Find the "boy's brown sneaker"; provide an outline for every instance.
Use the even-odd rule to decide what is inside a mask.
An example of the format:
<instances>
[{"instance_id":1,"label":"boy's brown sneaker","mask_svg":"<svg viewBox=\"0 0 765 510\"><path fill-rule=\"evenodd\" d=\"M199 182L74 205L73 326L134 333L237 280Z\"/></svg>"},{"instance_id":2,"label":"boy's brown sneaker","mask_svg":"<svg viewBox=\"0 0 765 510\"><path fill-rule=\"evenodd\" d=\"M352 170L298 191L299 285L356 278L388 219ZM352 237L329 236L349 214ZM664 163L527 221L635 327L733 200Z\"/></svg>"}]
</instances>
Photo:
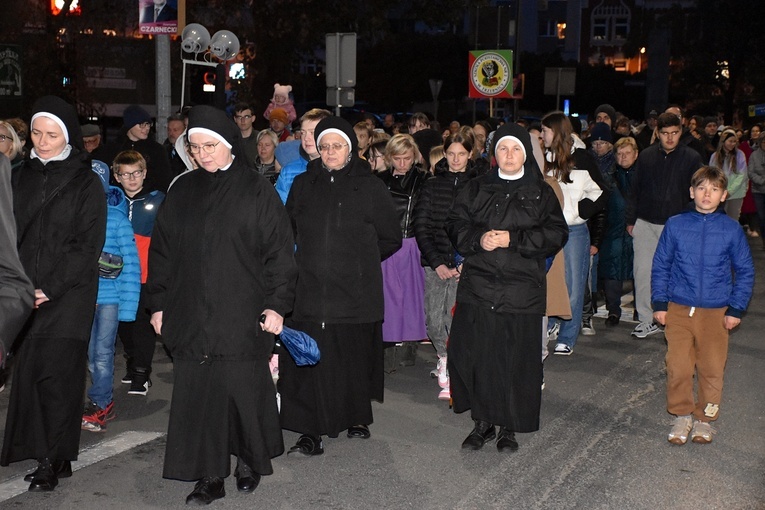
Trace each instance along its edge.
<instances>
[{"instance_id":1,"label":"boy's brown sneaker","mask_svg":"<svg viewBox=\"0 0 765 510\"><path fill-rule=\"evenodd\" d=\"M694 443L703 444L707 444L712 442L712 436L715 431L708 422L704 422L699 420L695 420L692 429L691 434L691 438Z\"/></svg>"},{"instance_id":2,"label":"boy's brown sneaker","mask_svg":"<svg viewBox=\"0 0 765 510\"><path fill-rule=\"evenodd\" d=\"M668 441L673 444L678 445L684 445L687 441L693 425L693 419L689 414L684 416L677 416L673 421L672 428L668 436Z\"/></svg>"}]
</instances>

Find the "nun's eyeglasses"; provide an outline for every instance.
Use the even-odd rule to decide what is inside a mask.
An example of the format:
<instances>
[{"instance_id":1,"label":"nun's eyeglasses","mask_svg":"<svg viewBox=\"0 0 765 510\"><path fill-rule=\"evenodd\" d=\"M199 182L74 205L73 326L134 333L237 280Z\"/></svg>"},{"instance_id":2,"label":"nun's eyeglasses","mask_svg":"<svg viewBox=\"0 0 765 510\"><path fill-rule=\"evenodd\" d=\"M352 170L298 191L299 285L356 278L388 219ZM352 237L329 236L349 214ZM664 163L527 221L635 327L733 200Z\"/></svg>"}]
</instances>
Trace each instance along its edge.
<instances>
[{"instance_id":1,"label":"nun's eyeglasses","mask_svg":"<svg viewBox=\"0 0 765 510\"><path fill-rule=\"evenodd\" d=\"M335 152L337 152L341 150L346 147L347 147L347 144L334 143L332 144L322 144L318 147L320 152L327 152L331 149Z\"/></svg>"},{"instance_id":2,"label":"nun's eyeglasses","mask_svg":"<svg viewBox=\"0 0 765 510\"><path fill-rule=\"evenodd\" d=\"M216 148L221 142L215 143L209 143L201 145L191 144L188 145L188 148L191 154L196 154L200 153L200 149L204 149L205 153L212 154L216 149Z\"/></svg>"}]
</instances>

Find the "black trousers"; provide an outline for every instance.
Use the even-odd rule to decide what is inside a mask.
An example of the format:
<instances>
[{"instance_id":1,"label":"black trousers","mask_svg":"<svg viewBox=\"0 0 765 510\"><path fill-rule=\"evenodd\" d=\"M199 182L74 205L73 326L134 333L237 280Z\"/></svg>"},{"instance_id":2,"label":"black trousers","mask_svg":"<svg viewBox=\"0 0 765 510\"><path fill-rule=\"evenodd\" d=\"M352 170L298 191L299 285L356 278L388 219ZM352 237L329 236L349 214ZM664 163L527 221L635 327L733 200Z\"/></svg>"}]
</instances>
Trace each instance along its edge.
<instances>
[{"instance_id":1,"label":"black trousers","mask_svg":"<svg viewBox=\"0 0 765 510\"><path fill-rule=\"evenodd\" d=\"M118 334L123 344L125 353L131 360L131 365L135 367L149 369L151 368L157 338L152 325L150 323L151 316L145 302L146 298L146 285L142 283L136 319L134 322L120 322L118 328Z\"/></svg>"}]
</instances>

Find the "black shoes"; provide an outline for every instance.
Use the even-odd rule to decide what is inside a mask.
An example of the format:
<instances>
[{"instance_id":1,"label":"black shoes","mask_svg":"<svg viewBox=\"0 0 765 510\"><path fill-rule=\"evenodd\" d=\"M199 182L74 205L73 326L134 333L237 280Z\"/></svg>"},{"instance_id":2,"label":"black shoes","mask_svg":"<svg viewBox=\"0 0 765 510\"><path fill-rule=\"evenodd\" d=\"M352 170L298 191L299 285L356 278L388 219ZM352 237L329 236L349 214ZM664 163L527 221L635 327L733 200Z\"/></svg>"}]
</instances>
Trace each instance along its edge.
<instances>
[{"instance_id":1,"label":"black shoes","mask_svg":"<svg viewBox=\"0 0 765 510\"><path fill-rule=\"evenodd\" d=\"M496 445L498 452L510 451L514 451L518 450L519 446L513 431L503 427L500 431Z\"/></svg>"},{"instance_id":2,"label":"black shoes","mask_svg":"<svg viewBox=\"0 0 765 510\"><path fill-rule=\"evenodd\" d=\"M50 464L57 478L67 478L72 476L71 462L67 460L52 460ZM28 474L24 478L24 482L31 482L38 473L40 466L38 464L38 469ZM42 464L43 460L38 462Z\"/></svg>"},{"instance_id":3,"label":"black shoes","mask_svg":"<svg viewBox=\"0 0 765 510\"><path fill-rule=\"evenodd\" d=\"M609 327L613 327L618 325L620 322L620 317L616 315L609 315L605 321L605 325Z\"/></svg>"},{"instance_id":4,"label":"black shoes","mask_svg":"<svg viewBox=\"0 0 765 510\"><path fill-rule=\"evenodd\" d=\"M251 493L256 489L261 479L261 475L254 473L248 465L238 459L234 475L236 479L237 490L241 492Z\"/></svg>"},{"instance_id":5,"label":"black shoes","mask_svg":"<svg viewBox=\"0 0 765 510\"><path fill-rule=\"evenodd\" d=\"M53 491L58 484L58 478L49 459L40 459L37 470L33 473L30 485L28 489L31 492L48 492Z\"/></svg>"},{"instance_id":6,"label":"black shoes","mask_svg":"<svg viewBox=\"0 0 765 510\"><path fill-rule=\"evenodd\" d=\"M148 394L148 389L152 384L150 378L151 369L135 367L133 367L131 376L130 387L127 394L134 395L140 395L144 396Z\"/></svg>"},{"instance_id":7,"label":"black shoes","mask_svg":"<svg viewBox=\"0 0 765 510\"><path fill-rule=\"evenodd\" d=\"M307 457L320 455L324 453L323 444L320 437L315 437L305 434L300 436L296 444L287 452L289 454L297 453Z\"/></svg>"},{"instance_id":8,"label":"black shoes","mask_svg":"<svg viewBox=\"0 0 765 510\"><path fill-rule=\"evenodd\" d=\"M186 505L194 505L201 506L210 504L213 501L225 497L225 493L224 482L222 478L214 477L204 477L196 483L194 490L186 497Z\"/></svg>"},{"instance_id":9,"label":"black shoes","mask_svg":"<svg viewBox=\"0 0 765 510\"><path fill-rule=\"evenodd\" d=\"M354 438L367 439L371 437L370 431L367 425L358 425L347 428L347 438Z\"/></svg>"},{"instance_id":10,"label":"black shoes","mask_svg":"<svg viewBox=\"0 0 765 510\"><path fill-rule=\"evenodd\" d=\"M462 444L463 449L479 450L483 447L485 443L492 440L496 437L496 433L494 425L478 420L474 420L476 424L474 428Z\"/></svg>"}]
</instances>

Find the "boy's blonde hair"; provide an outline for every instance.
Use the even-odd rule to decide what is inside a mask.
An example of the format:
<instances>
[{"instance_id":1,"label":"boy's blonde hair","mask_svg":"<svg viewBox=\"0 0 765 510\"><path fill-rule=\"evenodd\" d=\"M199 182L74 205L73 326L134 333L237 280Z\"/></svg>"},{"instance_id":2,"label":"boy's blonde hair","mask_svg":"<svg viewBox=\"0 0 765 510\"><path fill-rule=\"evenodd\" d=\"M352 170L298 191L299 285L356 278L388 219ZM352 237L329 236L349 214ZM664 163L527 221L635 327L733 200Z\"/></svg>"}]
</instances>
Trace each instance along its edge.
<instances>
[{"instance_id":1,"label":"boy's blonde hair","mask_svg":"<svg viewBox=\"0 0 765 510\"><path fill-rule=\"evenodd\" d=\"M143 156L135 150L127 150L119 153L115 158L112 165L112 171L114 174L118 174L121 165L137 165L142 170L146 170L146 162Z\"/></svg>"},{"instance_id":2,"label":"boy's blonde hair","mask_svg":"<svg viewBox=\"0 0 765 510\"><path fill-rule=\"evenodd\" d=\"M693 174L691 181L691 187L695 188L697 187L706 181L723 189L727 189L728 181L727 177L721 168L710 166L703 166Z\"/></svg>"}]
</instances>

